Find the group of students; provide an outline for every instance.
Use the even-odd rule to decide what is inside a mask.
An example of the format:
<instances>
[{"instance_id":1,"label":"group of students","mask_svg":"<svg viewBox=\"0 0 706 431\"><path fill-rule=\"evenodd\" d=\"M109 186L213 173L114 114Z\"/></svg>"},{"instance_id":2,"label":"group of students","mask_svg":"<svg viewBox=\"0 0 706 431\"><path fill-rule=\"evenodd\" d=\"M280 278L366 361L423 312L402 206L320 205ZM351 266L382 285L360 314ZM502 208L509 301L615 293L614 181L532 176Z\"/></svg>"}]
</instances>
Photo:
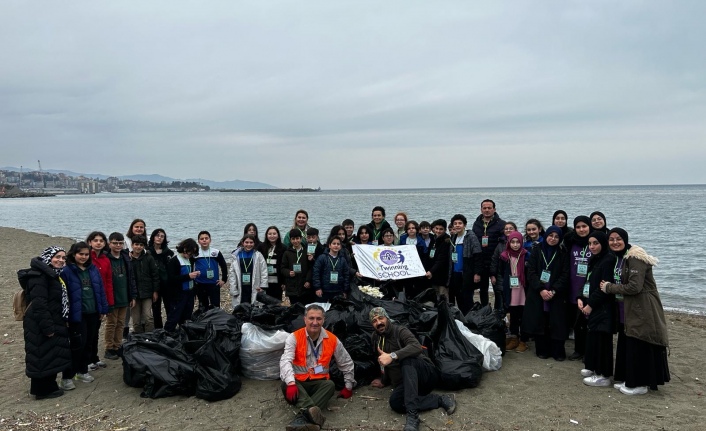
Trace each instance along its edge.
<instances>
[{"instance_id":1,"label":"group of students","mask_svg":"<svg viewBox=\"0 0 706 431\"><path fill-rule=\"evenodd\" d=\"M469 228L465 215L417 223L401 211L394 216L395 229L385 219L385 208L378 206L371 211L371 221L356 228L350 218L333 227L323 245L317 229L310 226L308 212L298 209L291 227L282 238L276 225L267 228L262 242L256 224L248 223L228 265L222 252L212 246L208 230L181 241L172 252L164 229L155 229L147 239L144 219L134 219L126 234L91 232L86 241L74 244L68 252L55 246L47 249L30 263L35 271L26 293L32 305L25 318L26 373L33 380L30 392L38 398L54 397L74 388L73 380L93 381L90 371L107 366L98 356L98 334L104 321L105 359L117 359L130 319L134 332L147 332L161 327L170 332L191 317L197 297L201 308L221 307L221 287L227 286L232 305L258 302L263 294L304 304L329 301L338 295L348 296L351 284L380 286L391 298L403 292L410 298L431 286L465 314L472 308L476 289L483 305L489 304L488 287L492 286L495 296L494 308L509 312L509 333L505 349L524 352L533 338L537 357L566 360L565 343L571 336L575 341L570 360L584 359L582 374L588 386L608 386L614 374L617 388L627 394L642 394L669 381L666 350L668 343L665 320L651 269L657 261L639 247L629 246L627 232L621 228L608 229L602 212L576 217L570 229L566 212L556 210L546 231L538 219L527 220L523 236L515 223L503 221L495 211L495 203L488 198L481 203L481 213ZM379 280L362 277L353 254L353 244L381 246L414 245L426 272L424 277L402 280ZM46 343L48 334L66 336L68 350L47 360L47 352L60 341ZM613 364L613 334L619 333L614 368ZM54 380L57 372L63 373L59 387ZM166 321L162 322L162 305L166 311Z\"/></svg>"}]
</instances>

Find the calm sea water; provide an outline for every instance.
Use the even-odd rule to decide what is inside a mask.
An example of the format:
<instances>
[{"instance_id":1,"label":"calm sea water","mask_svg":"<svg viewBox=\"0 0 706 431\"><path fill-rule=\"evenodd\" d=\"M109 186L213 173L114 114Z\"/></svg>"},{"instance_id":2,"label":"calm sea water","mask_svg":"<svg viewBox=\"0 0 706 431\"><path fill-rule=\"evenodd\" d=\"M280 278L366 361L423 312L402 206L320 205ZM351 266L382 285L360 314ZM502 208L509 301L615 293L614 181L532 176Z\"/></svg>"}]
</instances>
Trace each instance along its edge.
<instances>
[{"instance_id":1,"label":"calm sea water","mask_svg":"<svg viewBox=\"0 0 706 431\"><path fill-rule=\"evenodd\" d=\"M322 237L326 237L331 227L350 217L357 225L369 222L372 207L380 204L387 209L387 220L392 220L397 211L403 210L415 221L449 218L459 212L467 217L470 225L479 214L480 202L486 198L494 199L501 218L522 225L529 218L536 217L548 226L554 210L563 209L569 214L570 221L577 215L599 210L606 215L609 227L623 227L629 232L630 242L641 246L661 260L654 272L665 308L706 315L706 248L700 243L706 240L703 222L706 211L706 185L687 186L643 186L508 188L385 190L334 190L311 193L164 193L79 195L21 199L0 199L0 225L53 235L84 239L91 230L126 232L133 218L146 220L148 233L158 227L166 229L172 248L180 239L196 236L200 230L210 230L213 240L213 246L227 252L235 248L247 222L257 223L261 238L269 225L278 226L283 233L291 227L295 211L301 207L309 212L311 225L320 229ZM4 243L3 253L12 247Z\"/></svg>"}]
</instances>

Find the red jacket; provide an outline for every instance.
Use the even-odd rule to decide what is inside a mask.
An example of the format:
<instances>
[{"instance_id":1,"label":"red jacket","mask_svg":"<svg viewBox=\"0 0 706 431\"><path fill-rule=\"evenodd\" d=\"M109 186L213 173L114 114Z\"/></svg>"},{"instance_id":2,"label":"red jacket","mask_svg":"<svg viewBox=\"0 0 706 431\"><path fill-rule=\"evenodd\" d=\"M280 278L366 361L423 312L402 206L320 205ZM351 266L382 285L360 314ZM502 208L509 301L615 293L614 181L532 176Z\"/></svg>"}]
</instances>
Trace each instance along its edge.
<instances>
[{"instance_id":1,"label":"red jacket","mask_svg":"<svg viewBox=\"0 0 706 431\"><path fill-rule=\"evenodd\" d=\"M91 258L92 262L98 269L104 286L105 294L109 307L114 306L113 281L112 280L112 268L110 260L105 252L101 252L99 256L91 248Z\"/></svg>"}]
</instances>

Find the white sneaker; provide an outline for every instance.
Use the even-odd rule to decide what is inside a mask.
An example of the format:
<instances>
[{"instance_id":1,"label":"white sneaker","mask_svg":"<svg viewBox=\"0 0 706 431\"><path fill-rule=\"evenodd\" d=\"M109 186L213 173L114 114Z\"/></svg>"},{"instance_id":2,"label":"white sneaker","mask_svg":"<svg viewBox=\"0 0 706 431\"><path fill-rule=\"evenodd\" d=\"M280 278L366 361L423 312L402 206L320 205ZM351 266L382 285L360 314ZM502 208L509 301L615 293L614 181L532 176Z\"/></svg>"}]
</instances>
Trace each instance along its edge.
<instances>
[{"instance_id":1,"label":"white sneaker","mask_svg":"<svg viewBox=\"0 0 706 431\"><path fill-rule=\"evenodd\" d=\"M611 385L610 379L602 376L603 375L592 375L594 376L586 377L582 380L585 385L596 387L607 387Z\"/></svg>"},{"instance_id":2,"label":"white sneaker","mask_svg":"<svg viewBox=\"0 0 706 431\"><path fill-rule=\"evenodd\" d=\"M96 364L92 363L91 363L87 365L88 371L94 371L98 369L98 366Z\"/></svg>"},{"instance_id":3,"label":"white sneaker","mask_svg":"<svg viewBox=\"0 0 706 431\"><path fill-rule=\"evenodd\" d=\"M613 387L619 390L626 385L625 384L624 382L619 382L621 383L614 383Z\"/></svg>"},{"instance_id":4,"label":"white sneaker","mask_svg":"<svg viewBox=\"0 0 706 431\"><path fill-rule=\"evenodd\" d=\"M583 377L590 377L594 375L594 372L591 370L586 369L582 369L580 372Z\"/></svg>"},{"instance_id":5,"label":"white sneaker","mask_svg":"<svg viewBox=\"0 0 706 431\"><path fill-rule=\"evenodd\" d=\"M87 383L93 382L95 380L93 376L92 376L88 373L77 373L74 377L75 380L81 381Z\"/></svg>"},{"instance_id":6,"label":"white sneaker","mask_svg":"<svg viewBox=\"0 0 706 431\"><path fill-rule=\"evenodd\" d=\"M65 391L67 391L75 389L75 385L71 379L62 379L60 385L59 383L59 387Z\"/></svg>"},{"instance_id":7,"label":"white sneaker","mask_svg":"<svg viewBox=\"0 0 706 431\"><path fill-rule=\"evenodd\" d=\"M93 364L96 366L102 368L106 368L107 366L107 364L101 360L100 360Z\"/></svg>"},{"instance_id":8,"label":"white sneaker","mask_svg":"<svg viewBox=\"0 0 706 431\"><path fill-rule=\"evenodd\" d=\"M648 388L646 386L631 388L624 386L620 388L620 392L627 395L642 395L647 393L648 392Z\"/></svg>"}]
</instances>

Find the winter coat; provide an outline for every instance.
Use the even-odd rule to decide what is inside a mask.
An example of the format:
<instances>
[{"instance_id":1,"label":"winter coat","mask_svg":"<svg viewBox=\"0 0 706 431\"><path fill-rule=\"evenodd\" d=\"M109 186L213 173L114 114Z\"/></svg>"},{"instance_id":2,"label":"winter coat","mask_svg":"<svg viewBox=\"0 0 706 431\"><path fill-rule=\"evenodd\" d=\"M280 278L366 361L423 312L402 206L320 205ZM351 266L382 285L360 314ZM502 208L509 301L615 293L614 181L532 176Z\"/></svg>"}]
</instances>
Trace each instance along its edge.
<instances>
[{"instance_id":1,"label":"winter coat","mask_svg":"<svg viewBox=\"0 0 706 431\"><path fill-rule=\"evenodd\" d=\"M496 212L486 228L483 216L482 214L477 217L472 226L472 230L480 244L482 245L482 236L488 236L488 245L485 247L481 247L482 251L482 271L490 271L490 265L492 257L500 237L502 237L504 233L505 221L502 220Z\"/></svg>"},{"instance_id":2,"label":"winter coat","mask_svg":"<svg viewBox=\"0 0 706 431\"><path fill-rule=\"evenodd\" d=\"M614 308L615 300L614 295L602 292L600 288L600 282L603 280L614 280L614 268L617 258L611 251L602 256L596 261L592 256L588 269L590 276L588 280L589 284L589 296L582 295L578 298L583 301L584 305L588 305L592 308L587 320L587 326L590 331L609 333L614 333L616 329Z\"/></svg>"},{"instance_id":3,"label":"winter coat","mask_svg":"<svg viewBox=\"0 0 706 431\"><path fill-rule=\"evenodd\" d=\"M505 310L509 310L511 299L512 289L510 285L511 269L511 263L499 257L497 266L496 285L496 289L502 291L503 299L503 305ZM528 294L528 287L529 281L527 275L528 264L527 263L527 255L524 251L522 255L525 260L525 285L522 286L525 293L526 298Z\"/></svg>"},{"instance_id":4,"label":"winter coat","mask_svg":"<svg viewBox=\"0 0 706 431\"><path fill-rule=\"evenodd\" d=\"M69 345L68 329L62 314L62 292L64 288L56 271L36 256L31 262L31 270L28 274L27 287L25 293L28 305L23 322L26 371L26 375L31 378L40 378L53 376L71 367L71 351Z\"/></svg>"},{"instance_id":5,"label":"winter coat","mask_svg":"<svg viewBox=\"0 0 706 431\"><path fill-rule=\"evenodd\" d=\"M376 240L378 245L382 245L383 241L382 240L382 231L386 229L391 227L387 221L383 219L381 224L380 229L375 229L375 223L372 221L367 224L368 230L370 234L370 240L372 245ZM375 236L377 232L377 237ZM393 231L397 229L395 228Z\"/></svg>"},{"instance_id":6,"label":"winter coat","mask_svg":"<svg viewBox=\"0 0 706 431\"><path fill-rule=\"evenodd\" d=\"M484 263L480 243L472 231L467 230L463 239L463 287L470 287L473 283L474 275L481 274ZM451 258L452 254L456 251L455 241L457 237L455 235L450 238L449 247L449 251L448 280L451 280L451 276L453 272L455 264Z\"/></svg>"},{"instance_id":7,"label":"winter coat","mask_svg":"<svg viewBox=\"0 0 706 431\"><path fill-rule=\"evenodd\" d=\"M654 345L668 346L668 337L666 321L661 301L651 268L658 263L657 259L649 255L640 246L632 246L626 254L621 275L621 284L607 283L606 288L607 293L624 295L625 325L625 336L633 337Z\"/></svg>"},{"instance_id":8,"label":"winter coat","mask_svg":"<svg viewBox=\"0 0 706 431\"><path fill-rule=\"evenodd\" d=\"M69 320L70 323L80 323L82 320L82 291L81 280L79 274L80 269L74 264L67 264L61 273L61 277L66 283L70 303ZM88 270L96 304L96 309L99 314L104 315L109 312L107 301L104 289L102 285L102 280L97 268L92 264L86 269Z\"/></svg>"},{"instance_id":9,"label":"winter coat","mask_svg":"<svg viewBox=\"0 0 706 431\"><path fill-rule=\"evenodd\" d=\"M91 248L91 261L98 269L102 279L107 302L110 307L114 306L114 300L112 276L112 267L110 261L106 252L97 253Z\"/></svg>"},{"instance_id":10,"label":"winter coat","mask_svg":"<svg viewBox=\"0 0 706 431\"><path fill-rule=\"evenodd\" d=\"M317 258L314 264L313 275L313 287L314 291L321 290L325 293L344 293L348 294L351 290L349 284L349 270L348 265L344 257L339 253L337 257L336 268L338 275L338 281L335 285L330 282L330 277L332 272L332 268L329 259L334 260L327 252Z\"/></svg>"},{"instance_id":11,"label":"winter coat","mask_svg":"<svg viewBox=\"0 0 706 431\"><path fill-rule=\"evenodd\" d=\"M301 273L295 273L294 277L290 277L290 273L293 269L293 265L297 264L297 252L290 246L284 253L282 257L282 263L280 271L280 279L285 281L286 289L286 295L291 296L299 297L311 290L311 285L308 290L303 286L307 282L312 283L313 265L307 258L306 251L302 246L300 258L298 262L301 266Z\"/></svg>"},{"instance_id":12,"label":"winter coat","mask_svg":"<svg viewBox=\"0 0 706 431\"><path fill-rule=\"evenodd\" d=\"M507 240L506 236L502 236L499 240L495 250L491 258L490 271L490 276L493 276L497 277L498 265L499 259L500 261L500 256L505 249Z\"/></svg>"},{"instance_id":13,"label":"winter coat","mask_svg":"<svg viewBox=\"0 0 706 431\"><path fill-rule=\"evenodd\" d=\"M568 252L562 244L558 246L554 260L551 264L551 272L548 285L540 281L542 271L546 269L546 265L542 255L542 248L541 244L536 244L526 265L526 279L527 285L525 306L523 315L521 332L529 334L545 334L544 306L545 302L540 295L542 290L555 291L554 297L549 301L549 322L551 330L551 340L565 340L567 335L565 316L568 291L568 263Z\"/></svg>"},{"instance_id":14,"label":"winter coat","mask_svg":"<svg viewBox=\"0 0 706 431\"><path fill-rule=\"evenodd\" d=\"M163 249L161 253L157 253L154 246L148 248L147 252L153 257L157 265L160 279L160 296L164 296L164 292L169 290L168 285L168 281L167 264L174 255L174 253L171 249L167 248Z\"/></svg>"},{"instance_id":15,"label":"winter coat","mask_svg":"<svg viewBox=\"0 0 706 431\"><path fill-rule=\"evenodd\" d=\"M132 262L130 258L130 252L124 248L120 253L120 258L124 264L127 278L128 295L127 296L128 303L121 306L128 306L132 299L137 299L137 288L135 280L134 272L132 269ZM108 259L113 259L112 254ZM115 296L115 292L113 290L113 296Z\"/></svg>"},{"instance_id":16,"label":"winter coat","mask_svg":"<svg viewBox=\"0 0 706 431\"><path fill-rule=\"evenodd\" d=\"M155 259L144 251L138 258L132 257L131 259L134 276L137 289L137 299L149 299L153 297L153 293L160 291L160 283L159 270Z\"/></svg>"},{"instance_id":17,"label":"winter coat","mask_svg":"<svg viewBox=\"0 0 706 431\"><path fill-rule=\"evenodd\" d=\"M256 296L259 290L266 290L268 286L267 265L264 256L258 251L253 248L253 258L251 284L252 288L251 301L252 305L256 303ZM234 307L240 304L242 287L242 273L239 258L244 249L241 246L232 253L233 258L233 262L231 263L229 276L228 278L230 286L229 292L232 298L232 305Z\"/></svg>"},{"instance_id":18,"label":"winter coat","mask_svg":"<svg viewBox=\"0 0 706 431\"><path fill-rule=\"evenodd\" d=\"M429 262L430 266L428 270L432 275L431 280L431 284L435 286L447 286L449 278L448 268L450 260L450 244L449 242L450 238L448 234L445 233L441 236L434 239L434 243L430 245L429 256ZM434 250L434 257L431 256L431 250Z\"/></svg>"}]
</instances>

